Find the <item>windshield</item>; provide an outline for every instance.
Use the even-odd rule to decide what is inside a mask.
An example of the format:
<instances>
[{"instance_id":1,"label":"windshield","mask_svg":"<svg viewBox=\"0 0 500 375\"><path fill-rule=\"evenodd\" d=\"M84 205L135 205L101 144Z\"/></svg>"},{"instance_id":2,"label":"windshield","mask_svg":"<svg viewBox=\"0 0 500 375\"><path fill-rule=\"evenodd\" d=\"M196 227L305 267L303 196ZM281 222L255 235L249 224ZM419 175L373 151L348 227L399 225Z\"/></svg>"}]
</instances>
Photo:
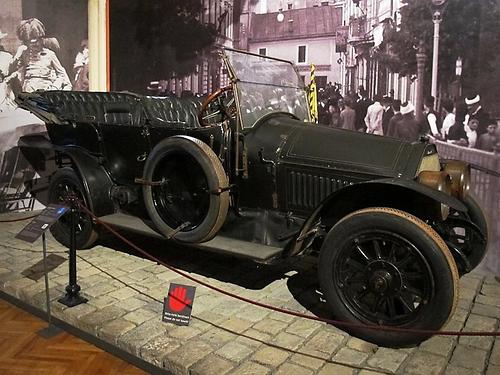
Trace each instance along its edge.
<instances>
[{"instance_id":1,"label":"windshield","mask_svg":"<svg viewBox=\"0 0 500 375\"><path fill-rule=\"evenodd\" d=\"M252 127L258 119L269 113L282 111L292 113L302 121L309 121L309 110L306 92L303 82L290 62L254 55L232 50L226 50L225 53L237 79L236 87L242 119L242 127L247 128Z\"/></svg>"}]
</instances>

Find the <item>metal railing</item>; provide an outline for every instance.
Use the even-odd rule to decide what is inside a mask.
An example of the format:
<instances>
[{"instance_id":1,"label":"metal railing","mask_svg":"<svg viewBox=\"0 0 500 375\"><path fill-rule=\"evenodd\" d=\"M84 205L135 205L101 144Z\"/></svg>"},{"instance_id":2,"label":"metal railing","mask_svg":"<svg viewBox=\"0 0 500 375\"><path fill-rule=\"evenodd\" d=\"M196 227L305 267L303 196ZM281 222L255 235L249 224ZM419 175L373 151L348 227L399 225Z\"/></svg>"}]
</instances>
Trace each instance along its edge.
<instances>
[{"instance_id":1,"label":"metal railing","mask_svg":"<svg viewBox=\"0 0 500 375\"><path fill-rule=\"evenodd\" d=\"M495 273L500 274L500 152L493 153L459 146L435 140L434 142L441 158L461 160L467 162L471 165L471 182L474 195L478 198L479 202L485 211L488 219L490 231L489 242L489 248L487 256L483 263L484 266Z\"/></svg>"}]
</instances>

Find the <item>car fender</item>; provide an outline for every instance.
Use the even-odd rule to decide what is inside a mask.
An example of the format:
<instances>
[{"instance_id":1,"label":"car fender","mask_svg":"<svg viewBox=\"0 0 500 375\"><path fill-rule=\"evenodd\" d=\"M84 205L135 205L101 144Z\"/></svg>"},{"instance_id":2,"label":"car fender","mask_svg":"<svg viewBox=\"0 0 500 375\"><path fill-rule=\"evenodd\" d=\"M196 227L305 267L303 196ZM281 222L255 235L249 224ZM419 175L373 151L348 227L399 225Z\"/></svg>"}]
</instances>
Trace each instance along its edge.
<instances>
[{"instance_id":1,"label":"car fender","mask_svg":"<svg viewBox=\"0 0 500 375\"><path fill-rule=\"evenodd\" d=\"M114 213L115 209L110 193L113 183L109 175L96 157L91 155L81 148L72 146L65 147L55 146L54 148L57 152L66 156L71 159L75 169L81 178L85 191L89 200L89 209L97 216L101 216Z\"/></svg>"},{"instance_id":2,"label":"car fender","mask_svg":"<svg viewBox=\"0 0 500 375\"><path fill-rule=\"evenodd\" d=\"M295 255L307 247L306 239L311 238L310 234L316 233L318 229L316 224L320 221L322 226L329 228L346 215L356 210L369 207L390 207L405 211L423 219L440 220L438 212L441 203L461 212L467 212L467 207L459 199L421 184L413 180L390 178L374 180L353 184L334 192L322 201L305 221L294 243L290 248L290 255Z\"/></svg>"}]
</instances>

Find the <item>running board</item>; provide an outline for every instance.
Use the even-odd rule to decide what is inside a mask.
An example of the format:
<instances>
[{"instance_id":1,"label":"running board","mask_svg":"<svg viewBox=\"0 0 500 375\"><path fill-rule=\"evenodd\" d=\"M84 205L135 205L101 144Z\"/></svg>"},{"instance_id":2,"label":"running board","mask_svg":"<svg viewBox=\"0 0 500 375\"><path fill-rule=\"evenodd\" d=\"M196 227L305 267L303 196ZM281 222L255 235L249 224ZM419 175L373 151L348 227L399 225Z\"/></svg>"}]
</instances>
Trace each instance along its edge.
<instances>
[{"instance_id":1,"label":"running board","mask_svg":"<svg viewBox=\"0 0 500 375\"><path fill-rule=\"evenodd\" d=\"M219 253L228 254L239 257L252 259L259 262L265 263L278 256L283 252L282 248L264 245L230 238L219 235L207 242L195 244L185 244L188 246ZM146 236L158 238L166 240L164 236L154 229L153 224L140 218L122 213L118 213L99 217L99 220L105 223L121 229L123 229Z\"/></svg>"}]
</instances>

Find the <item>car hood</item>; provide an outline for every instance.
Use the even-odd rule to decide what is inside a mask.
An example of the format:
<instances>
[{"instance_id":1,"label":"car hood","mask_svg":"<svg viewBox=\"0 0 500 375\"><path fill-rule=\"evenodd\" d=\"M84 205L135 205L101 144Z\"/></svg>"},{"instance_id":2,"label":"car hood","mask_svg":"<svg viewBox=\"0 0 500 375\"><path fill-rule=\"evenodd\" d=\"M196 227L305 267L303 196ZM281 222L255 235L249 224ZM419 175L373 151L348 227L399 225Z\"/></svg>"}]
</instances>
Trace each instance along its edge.
<instances>
[{"instance_id":1,"label":"car hood","mask_svg":"<svg viewBox=\"0 0 500 375\"><path fill-rule=\"evenodd\" d=\"M408 143L395 138L375 135L301 122L286 116L276 116L260 124L249 133L250 138L257 138L261 153L267 158L271 158L280 163L332 169L345 172L349 171L379 177L406 177L413 178L426 151L427 143L423 142ZM270 150L275 150L274 158L269 154Z\"/></svg>"}]
</instances>

